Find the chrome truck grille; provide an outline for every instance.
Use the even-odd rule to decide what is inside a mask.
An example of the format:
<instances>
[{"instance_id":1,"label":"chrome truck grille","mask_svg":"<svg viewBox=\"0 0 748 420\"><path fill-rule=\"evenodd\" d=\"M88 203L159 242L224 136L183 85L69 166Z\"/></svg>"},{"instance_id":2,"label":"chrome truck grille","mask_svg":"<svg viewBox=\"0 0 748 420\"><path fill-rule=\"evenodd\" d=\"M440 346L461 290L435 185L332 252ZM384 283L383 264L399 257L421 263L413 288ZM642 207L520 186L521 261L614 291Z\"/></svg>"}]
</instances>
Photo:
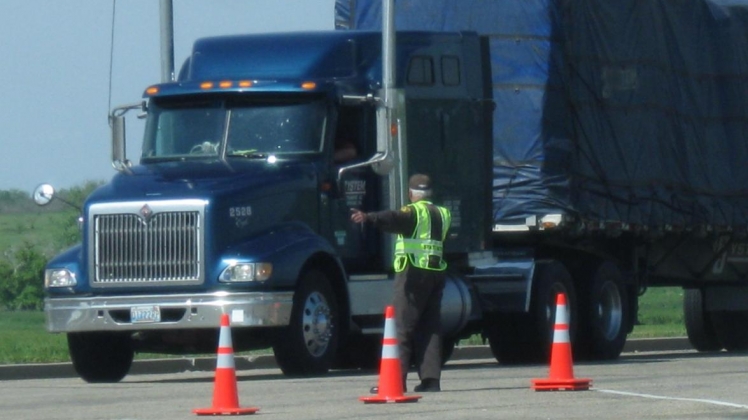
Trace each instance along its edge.
<instances>
[{"instance_id":1,"label":"chrome truck grille","mask_svg":"<svg viewBox=\"0 0 748 420\"><path fill-rule=\"evenodd\" d=\"M89 260L91 264L91 284L96 287L178 284L198 284L203 282L204 214L205 202L201 200L176 200L132 203L113 203L92 205L89 212Z\"/></svg>"}]
</instances>

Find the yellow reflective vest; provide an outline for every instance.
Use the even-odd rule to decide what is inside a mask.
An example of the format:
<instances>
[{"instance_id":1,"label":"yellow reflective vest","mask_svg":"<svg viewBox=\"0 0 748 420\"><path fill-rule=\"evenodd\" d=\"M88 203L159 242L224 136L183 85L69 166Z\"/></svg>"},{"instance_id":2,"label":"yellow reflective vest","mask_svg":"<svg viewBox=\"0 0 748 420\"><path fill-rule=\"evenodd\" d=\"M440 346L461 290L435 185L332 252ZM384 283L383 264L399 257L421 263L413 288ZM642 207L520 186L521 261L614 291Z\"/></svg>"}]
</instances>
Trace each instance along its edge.
<instances>
[{"instance_id":1,"label":"yellow reflective vest","mask_svg":"<svg viewBox=\"0 0 748 420\"><path fill-rule=\"evenodd\" d=\"M415 267L429 270L442 271L446 269L447 264L443 259L443 243L451 223L451 215L448 209L440 206L433 206L438 210L441 217L441 238L432 238L432 230L431 217L427 207L434 204L424 200L413 203L407 205L415 211L417 222L411 237L405 238L402 234L398 234L395 246L394 268L397 273L403 271L409 261ZM438 257L438 267L430 267L429 262L434 257Z\"/></svg>"}]
</instances>

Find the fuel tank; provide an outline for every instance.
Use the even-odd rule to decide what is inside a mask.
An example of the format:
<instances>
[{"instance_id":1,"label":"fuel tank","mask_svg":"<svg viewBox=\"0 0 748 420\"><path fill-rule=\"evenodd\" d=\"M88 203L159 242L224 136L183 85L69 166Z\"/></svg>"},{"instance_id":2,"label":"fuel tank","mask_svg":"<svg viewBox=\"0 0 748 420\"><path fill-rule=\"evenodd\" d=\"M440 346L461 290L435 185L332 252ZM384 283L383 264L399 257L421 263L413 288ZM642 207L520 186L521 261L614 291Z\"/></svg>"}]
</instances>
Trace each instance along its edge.
<instances>
[{"instance_id":1,"label":"fuel tank","mask_svg":"<svg viewBox=\"0 0 748 420\"><path fill-rule=\"evenodd\" d=\"M473 299L466 281L453 273L448 273L444 287L441 308L442 330L444 336L448 337L456 335L465 327L469 320L473 311Z\"/></svg>"}]
</instances>

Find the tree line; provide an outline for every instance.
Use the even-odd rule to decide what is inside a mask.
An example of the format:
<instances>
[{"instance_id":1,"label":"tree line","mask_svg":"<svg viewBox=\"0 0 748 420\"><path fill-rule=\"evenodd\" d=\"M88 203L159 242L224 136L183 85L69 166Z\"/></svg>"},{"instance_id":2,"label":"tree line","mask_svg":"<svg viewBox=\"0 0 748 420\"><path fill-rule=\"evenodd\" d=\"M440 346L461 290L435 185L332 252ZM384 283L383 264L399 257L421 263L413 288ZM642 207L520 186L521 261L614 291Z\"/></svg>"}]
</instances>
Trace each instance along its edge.
<instances>
[{"instance_id":1,"label":"tree line","mask_svg":"<svg viewBox=\"0 0 748 420\"><path fill-rule=\"evenodd\" d=\"M60 200L53 200L48 206L40 207L33 203L29 193L19 190L0 190L0 215L11 214L39 214L39 217L50 217L61 212L66 213L63 224L51 234L53 247L44 248L24 238L0 255L0 308L15 310L39 310L43 308L44 291L43 293L44 269L49 258L61 251L81 241L81 235L77 222L78 213L88 195L104 182L89 181L83 185L61 190L55 194L79 208L74 208ZM26 227L22 235L41 234L33 227Z\"/></svg>"}]
</instances>

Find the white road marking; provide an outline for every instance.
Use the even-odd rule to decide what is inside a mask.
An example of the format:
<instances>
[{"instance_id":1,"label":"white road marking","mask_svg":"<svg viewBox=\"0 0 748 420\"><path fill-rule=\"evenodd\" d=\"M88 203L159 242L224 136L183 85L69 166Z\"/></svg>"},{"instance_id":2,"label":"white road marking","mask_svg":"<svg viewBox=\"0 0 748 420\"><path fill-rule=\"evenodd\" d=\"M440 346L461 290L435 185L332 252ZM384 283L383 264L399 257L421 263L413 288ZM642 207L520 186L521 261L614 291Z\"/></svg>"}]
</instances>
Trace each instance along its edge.
<instances>
[{"instance_id":1,"label":"white road marking","mask_svg":"<svg viewBox=\"0 0 748 420\"><path fill-rule=\"evenodd\" d=\"M679 397L672 397L638 393L630 392L591 388L591 390L604 393L638 397L644 398L668 400L679 401L693 402L737 408L748 409L748 405L738 404L716 400L687 398Z\"/></svg>"}]
</instances>

